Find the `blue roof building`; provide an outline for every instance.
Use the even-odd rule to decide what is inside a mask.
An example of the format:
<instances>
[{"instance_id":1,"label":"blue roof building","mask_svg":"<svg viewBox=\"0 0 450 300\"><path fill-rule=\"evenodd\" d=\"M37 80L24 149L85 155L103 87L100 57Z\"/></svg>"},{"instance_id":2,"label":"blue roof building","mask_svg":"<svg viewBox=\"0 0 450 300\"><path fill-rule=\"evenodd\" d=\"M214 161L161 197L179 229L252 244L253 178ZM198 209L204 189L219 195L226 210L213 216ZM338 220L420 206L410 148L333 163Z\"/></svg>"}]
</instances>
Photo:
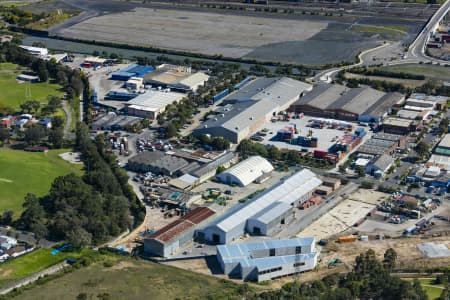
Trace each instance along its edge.
<instances>
[{"instance_id":1,"label":"blue roof building","mask_svg":"<svg viewBox=\"0 0 450 300\"><path fill-rule=\"evenodd\" d=\"M155 69L151 66L143 66L135 64L131 64L131 65L119 71L114 72L110 75L112 80L127 81L132 77L143 77L154 70Z\"/></svg>"},{"instance_id":2,"label":"blue roof building","mask_svg":"<svg viewBox=\"0 0 450 300\"><path fill-rule=\"evenodd\" d=\"M217 258L224 274L234 277L238 277L246 281L263 281L285 276L293 275L297 273L309 270L314 269L317 263L318 252L315 248L315 241L314 237L307 237L282 240L266 240L258 242L249 243L221 245L217 246Z\"/></svg>"}]
</instances>

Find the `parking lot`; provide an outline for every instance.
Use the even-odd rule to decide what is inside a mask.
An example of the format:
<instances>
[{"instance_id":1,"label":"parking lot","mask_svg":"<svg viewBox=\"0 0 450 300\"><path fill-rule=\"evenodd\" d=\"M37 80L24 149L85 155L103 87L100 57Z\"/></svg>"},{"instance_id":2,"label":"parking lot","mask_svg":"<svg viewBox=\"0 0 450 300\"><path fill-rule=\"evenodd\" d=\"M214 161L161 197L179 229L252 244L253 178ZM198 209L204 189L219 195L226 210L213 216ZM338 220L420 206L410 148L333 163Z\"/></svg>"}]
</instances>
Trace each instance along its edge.
<instances>
[{"instance_id":1,"label":"parking lot","mask_svg":"<svg viewBox=\"0 0 450 300\"><path fill-rule=\"evenodd\" d=\"M321 119L322 118L308 117L306 116L299 119L292 119L289 121L279 121L266 124L267 134L266 136L262 136L263 140L260 142L266 145L273 145L279 148L285 148L299 151L306 148L309 151L320 150L327 151L335 142L346 134L345 130L332 129L331 126L325 127L321 129L317 128L307 127L311 125L312 121ZM276 136L278 131L289 125L295 125L298 131L295 137L300 136L308 136L312 132L312 137L318 138L318 146L315 148L291 144L278 140ZM359 127L356 123L347 123L351 124L352 132ZM367 132L367 136L371 136L371 132ZM330 123L335 120L327 119ZM336 121L339 122L343 121Z\"/></svg>"}]
</instances>

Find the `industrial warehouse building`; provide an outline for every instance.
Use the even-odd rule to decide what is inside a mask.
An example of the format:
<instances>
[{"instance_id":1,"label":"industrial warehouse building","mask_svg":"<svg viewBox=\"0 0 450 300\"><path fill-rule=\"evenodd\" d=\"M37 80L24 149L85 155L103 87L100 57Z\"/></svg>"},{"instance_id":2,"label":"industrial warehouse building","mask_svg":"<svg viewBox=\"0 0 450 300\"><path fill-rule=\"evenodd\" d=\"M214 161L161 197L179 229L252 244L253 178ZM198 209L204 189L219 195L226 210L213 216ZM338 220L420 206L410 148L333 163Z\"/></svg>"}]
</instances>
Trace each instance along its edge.
<instances>
[{"instance_id":1,"label":"industrial warehouse building","mask_svg":"<svg viewBox=\"0 0 450 300\"><path fill-rule=\"evenodd\" d=\"M290 219L294 207L299 205L311 198L316 188L320 186L322 182L314 173L307 169L304 169L281 181L268 190L259 195L253 200L243 205L236 206L227 212L212 225L204 229L202 235L205 240L217 244L223 244L228 243L238 238L246 232L256 235L262 235L269 234L279 229L283 224L287 224Z\"/></svg>"},{"instance_id":2,"label":"industrial warehouse building","mask_svg":"<svg viewBox=\"0 0 450 300\"><path fill-rule=\"evenodd\" d=\"M210 219L216 213L212 209L205 207L197 207L186 215L175 221L161 228L155 233L144 238L144 252L151 255L155 255L163 257L167 257L173 254L184 244L190 241L194 238L195 232L198 228Z\"/></svg>"},{"instance_id":3,"label":"industrial warehouse building","mask_svg":"<svg viewBox=\"0 0 450 300\"><path fill-rule=\"evenodd\" d=\"M190 164L186 160L181 158L166 154L161 151L155 151L151 152L147 151L146 152L142 152L133 157L128 161L127 168L132 171L141 173L142 172L151 172L156 174L160 174L168 176L181 175L179 171L184 167L188 166Z\"/></svg>"},{"instance_id":4,"label":"industrial warehouse building","mask_svg":"<svg viewBox=\"0 0 450 300\"><path fill-rule=\"evenodd\" d=\"M155 90L150 90L145 93L140 95L125 103L127 112L129 115L155 120L160 113L164 112L167 105L178 102L185 97L185 94L173 92L167 90L163 91Z\"/></svg>"},{"instance_id":5,"label":"industrial warehouse building","mask_svg":"<svg viewBox=\"0 0 450 300\"><path fill-rule=\"evenodd\" d=\"M232 277L238 277L245 281L255 281L259 282L296 274L305 271L314 269L317 263L318 252L315 248L315 239L311 237L280 240L267 240L259 242L222 245L217 246L217 258L223 273Z\"/></svg>"},{"instance_id":6,"label":"industrial warehouse building","mask_svg":"<svg viewBox=\"0 0 450 300\"><path fill-rule=\"evenodd\" d=\"M312 89L312 85L285 77L278 78L259 78L242 87L236 92L232 94L223 100L224 106L219 108L215 115L194 130L193 134L197 136L208 134L212 136L221 136L227 139L233 143L238 143L251 135L257 131L275 115L279 112L285 110L293 103L304 93Z\"/></svg>"},{"instance_id":7,"label":"industrial warehouse building","mask_svg":"<svg viewBox=\"0 0 450 300\"><path fill-rule=\"evenodd\" d=\"M386 93L367 87L363 87L350 89L341 85L323 83L318 85L309 93L302 97L291 106L289 110L299 114L303 113L306 115L338 119L352 121L356 121L379 124L382 120L391 111L391 107L404 101L404 96L399 93Z\"/></svg>"},{"instance_id":8,"label":"industrial warehouse building","mask_svg":"<svg viewBox=\"0 0 450 300\"><path fill-rule=\"evenodd\" d=\"M259 156L252 156L241 162L235 165L229 169L221 173L216 176L221 182L231 185L232 184L236 184L242 187L247 185L253 182L258 180L262 180L269 177L274 169L272 165L265 159Z\"/></svg>"},{"instance_id":9,"label":"industrial warehouse building","mask_svg":"<svg viewBox=\"0 0 450 300\"><path fill-rule=\"evenodd\" d=\"M127 81L133 77L143 77L154 70L155 69L151 66L143 66L135 64L132 64L127 67L119 71L113 72L111 75L111 79L114 80L123 81Z\"/></svg>"},{"instance_id":10,"label":"industrial warehouse building","mask_svg":"<svg viewBox=\"0 0 450 300\"><path fill-rule=\"evenodd\" d=\"M202 72L192 73L191 67L170 65L171 64L162 64L156 68L153 72L146 76L144 81L146 85L150 85L153 87L169 88L174 91L185 92L196 91L199 87L204 85L208 80L209 76Z\"/></svg>"}]
</instances>

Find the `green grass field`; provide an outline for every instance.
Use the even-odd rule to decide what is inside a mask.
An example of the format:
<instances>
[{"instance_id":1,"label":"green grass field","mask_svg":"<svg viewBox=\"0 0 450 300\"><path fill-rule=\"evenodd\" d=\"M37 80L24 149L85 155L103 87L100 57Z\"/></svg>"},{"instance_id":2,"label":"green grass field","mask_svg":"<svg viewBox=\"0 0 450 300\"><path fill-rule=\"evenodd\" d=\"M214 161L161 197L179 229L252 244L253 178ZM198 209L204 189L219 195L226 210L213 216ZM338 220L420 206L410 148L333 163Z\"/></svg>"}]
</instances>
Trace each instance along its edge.
<instances>
[{"instance_id":1,"label":"green grass field","mask_svg":"<svg viewBox=\"0 0 450 300\"><path fill-rule=\"evenodd\" d=\"M0 287L5 285L13 281L24 278L58 263L61 262L69 257L78 258L93 250L84 249L78 252L61 252L54 255L51 254L52 249L40 249L35 251L1 265L0 272Z\"/></svg>"},{"instance_id":2,"label":"green grass field","mask_svg":"<svg viewBox=\"0 0 450 300\"><path fill-rule=\"evenodd\" d=\"M0 64L0 85L0 107L8 107L14 109L18 109L21 103L25 102L26 90L26 84L17 82L16 78L20 71L14 71L6 72L4 71L9 70L15 65L7 63L7 65L3 64ZM30 83L31 99L39 101L44 104L47 103L47 96L52 95L62 97L63 93L60 86L56 84L44 83Z\"/></svg>"},{"instance_id":3,"label":"green grass field","mask_svg":"<svg viewBox=\"0 0 450 300\"><path fill-rule=\"evenodd\" d=\"M430 300L433 300L439 298L444 288L444 285L440 285L434 284L434 278L420 278L419 281L421 284L423 288L427 293ZM415 279L410 278L406 278L404 279L412 282Z\"/></svg>"},{"instance_id":4,"label":"green grass field","mask_svg":"<svg viewBox=\"0 0 450 300\"><path fill-rule=\"evenodd\" d=\"M68 274L32 288L13 298L14 299L76 299L81 292L87 294L87 299L97 299L97 295L104 293L109 295L108 299L147 299L156 300L179 299L214 299L242 299L242 296L238 297L238 290L242 285L226 280L220 280L212 277L146 261L123 258L118 258L114 266L108 268L101 263L96 263L88 267L76 270Z\"/></svg>"},{"instance_id":5,"label":"green grass field","mask_svg":"<svg viewBox=\"0 0 450 300\"><path fill-rule=\"evenodd\" d=\"M420 75L424 75L426 77L439 80L448 80L450 77L450 67L440 66L436 65L422 64L406 64L402 65L398 65L382 67L383 69L394 72L402 72Z\"/></svg>"},{"instance_id":6,"label":"green grass field","mask_svg":"<svg viewBox=\"0 0 450 300\"><path fill-rule=\"evenodd\" d=\"M0 214L6 210L14 210L16 219L22 210L22 204L26 193L31 192L39 196L45 195L48 191L54 179L59 176L73 172L77 174L82 174L82 164L70 164L59 157L58 154L71 151L67 149L51 150L46 153L31 153L18 150L0 149Z\"/></svg>"},{"instance_id":7,"label":"green grass field","mask_svg":"<svg viewBox=\"0 0 450 300\"><path fill-rule=\"evenodd\" d=\"M356 25L352 27L352 30L365 33L374 34L379 34L383 38L388 39L397 40L401 38L406 34L405 30L409 29L408 28L407 26L394 25L378 26L360 25Z\"/></svg>"}]
</instances>

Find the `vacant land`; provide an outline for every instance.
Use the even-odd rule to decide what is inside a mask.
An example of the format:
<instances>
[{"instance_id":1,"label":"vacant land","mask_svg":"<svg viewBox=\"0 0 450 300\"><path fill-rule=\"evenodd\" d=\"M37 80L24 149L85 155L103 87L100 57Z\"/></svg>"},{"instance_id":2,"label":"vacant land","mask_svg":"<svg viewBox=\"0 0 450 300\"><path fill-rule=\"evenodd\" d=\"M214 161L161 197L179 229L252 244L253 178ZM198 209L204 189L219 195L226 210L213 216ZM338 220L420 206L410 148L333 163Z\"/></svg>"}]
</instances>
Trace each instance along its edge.
<instances>
[{"instance_id":1,"label":"vacant land","mask_svg":"<svg viewBox=\"0 0 450 300\"><path fill-rule=\"evenodd\" d=\"M25 102L26 94L26 83L19 83L15 78L21 73L17 69L17 65L8 63L6 64L0 64L0 108L5 108L18 109L21 103ZM46 104L48 95L62 96L61 86L49 83L34 83L30 84L31 100L36 100Z\"/></svg>"},{"instance_id":2,"label":"vacant land","mask_svg":"<svg viewBox=\"0 0 450 300\"><path fill-rule=\"evenodd\" d=\"M56 177L71 173L81 174L82 165L72 164L68 163L58 156L59 154L70 151L66 149L56 150L51 150L46 153L33 153L16 150L0 149L0 212L7 210L13 210L16 218L22 210L22 205L25 195L29 192L34 193L39 196L45 195L48 191L53 181Z\"/></svg>"},{"instance_id":3,"label":"vacant land","mask_svg":"<svg viewBox=\"0 0 450 300\"><path fill-rule=\"evenodd\" d=\"M183 270L146 261L126 259L122 258L115 265L109 268L97 263L86 268L80 269L44 284L25 291L14 299L76 299L80 293L85 293L88 299L97 299L97 295L105 293L109 295L108 299L150 299L155 300L178 299L208 299L208 297L215 299L240 299L238 290L242 286L235 283Z\"/></svg>"},{"instance_id":4,"label":"vacant land","mask_svg":"<svg viewBox=\"0 0 450 300\"><path fill-rule=\"evenodd\" d=\"M405 35L406 35L408 28L407 26L397 25L376 26L366 25L356 25L352 27L352 29L353 30L360 32L371 34L375 34L380 35L380 37L391 40L396 40L400 39Z\"/></svg>"},{"instance_id":5,"label":"vacant land","mask_svg":"<svg viewBox=\"0 0 450 300\"><path fill-rule=\"evenodd\" d=\"M425 80L420 80L404 79L380 76L368 76L359 74L347 73L345 75L346 78L364 79L366 78L371 80L384 81L395 83L398 83L404 85L405 87L414 88L421 86L425 83Z\"/></svg>"},{"instance_id":6,"label":"vacant land","mask_svg":"<svg viewBox=\"0 0 450 300\"><path fill-rule=\"evenodd\" d=\"M81 251L73 252L60 252L55 255L51 254L52 249L39 249L16 259L8 261L8 262L1 265L0 274L0 288L12 282L26 277L63 261L69 257L78 258L92 251L85 249Z\"/></svg>"},{"instance_id":7,"label":"vacant land","mask_svg":"<svg viewBox=\"0 0 450 300\"><path fill-rule=\"evenodd\" d=\"M393 72L401 72L420 75L424 75L426 77L435 79L440 80L448 80L450 77L450 67L440 66L436 65L422 64L403 64L405 65L388 66L381 68Z\"/></svg>"},{"instance_id":8,"label":"vacant land","mask_svg":"<svg viewBox=\"0 0 450 300\"><path fill-rule=\"evenodd\" d=\"M223 13L187 10L136 7L122 12L108 13L82 21L73 25L62 26L54 31L55 34L82 39L151 46L168 49L202 53L212 55L219 54L229 57L242 57L267 61L276 61L317 65L342 61L353 61L358 52L377 45L388 36L402 37L407 35L400 28L416 31L417 24L409 21L398 24L382 24L374 27L377 32L369 25L360 28L370 27L370 32L362 30L351 30L351 22L344 17L337 18L315 17L299 15L284 16L241 12L227 12Z\"/></svg>"},{"instance_id":9,"label":"vacant land","mask_svg":"<svg viewBox=\"0 0 450 300\"><path fill-rule=\"evenodd\" d=\"M63 31L64 36L74 36L91 40L122 41L133 44L145 44L163 48L169 48L211 54L221 54L231 57L241 57L260 46L271 43L277 43L295 40L306 40L328 26L326 22L303 21L275 19L256 17L244 17L236 15L170 10L142 8L136 8L135 10L122 13L101 16L82 22Z\"/></svg>"}]
</instances>

